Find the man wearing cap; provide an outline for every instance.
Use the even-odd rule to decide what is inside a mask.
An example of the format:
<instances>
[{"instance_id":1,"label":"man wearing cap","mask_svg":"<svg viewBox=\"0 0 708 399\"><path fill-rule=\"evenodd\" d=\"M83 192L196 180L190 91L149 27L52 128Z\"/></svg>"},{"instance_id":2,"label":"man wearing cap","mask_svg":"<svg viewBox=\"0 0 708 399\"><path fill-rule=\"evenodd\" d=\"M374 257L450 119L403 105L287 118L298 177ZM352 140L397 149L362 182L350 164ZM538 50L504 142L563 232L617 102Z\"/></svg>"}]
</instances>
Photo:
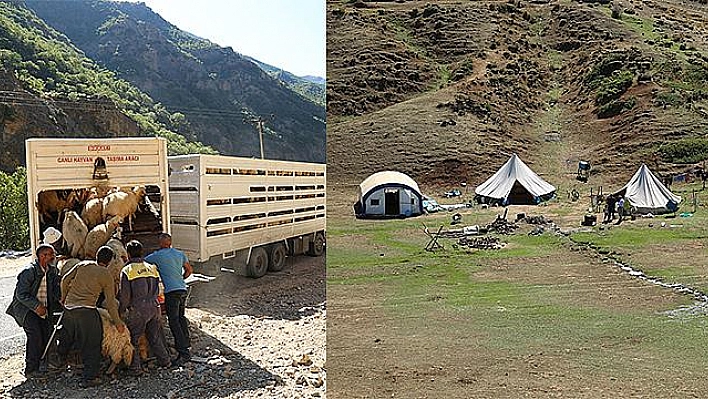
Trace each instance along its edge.
<instances>
[{"instance_id":1,"label":"man wearing cap","mask_svg":"<svg viewBox=\"0 0 708 399\"><path fill-rule=\"evenodd\" d=\"M98 300L102 294L105 299L104 303L113 323L121 334L125 329L125 325L119 316L113 278L107 268L108 265L115 256L113 250L107 246L103 246L98 249L95 262L89 260L80 262L61 279L62 297L65 306L63 338L60 342L59 351L64 356L70 349L72 344L79 348L84 367L80 386L84 388L97 385L101 383L98 376L102 357L101 350L103 331L101 319L97 309Z\"/></svg>"},{"instance_id":2,"label":"man wearing cap","mask_svg":"<svg viewBox=\"0 0 708 399\"><path fill-rule=\"evenodd\" d=\"M189 325L185 313L187 290L185 280L192 272L192 268L186 256L183 252L172 247L171 235L164 233L159 233L158 238L160 249L147 256L145 260L156 265L164 286L166 308L169 326L174 338L176 349L179 357L174 361L177 365L191 360L190 347Z\"/></svg>"},{"instance_id":3,"label":"man wearing cap","mask_svg":"<svg viewBox=\"0 0 708 399\"><path fill-rule=\"evenodd\" d=\"M59 302L60 296L60 280L55 263L56 256L53 246L46 244L41 244L36 251L36 259L27 266L19 273L12 301L7 310L7 314L11 315L24 330L27 337L24 374L26 378L37 377L40 373L40 365L43 353L48 344L52 329L52 313L61 309Z\"/></svg>"}]
</instances>

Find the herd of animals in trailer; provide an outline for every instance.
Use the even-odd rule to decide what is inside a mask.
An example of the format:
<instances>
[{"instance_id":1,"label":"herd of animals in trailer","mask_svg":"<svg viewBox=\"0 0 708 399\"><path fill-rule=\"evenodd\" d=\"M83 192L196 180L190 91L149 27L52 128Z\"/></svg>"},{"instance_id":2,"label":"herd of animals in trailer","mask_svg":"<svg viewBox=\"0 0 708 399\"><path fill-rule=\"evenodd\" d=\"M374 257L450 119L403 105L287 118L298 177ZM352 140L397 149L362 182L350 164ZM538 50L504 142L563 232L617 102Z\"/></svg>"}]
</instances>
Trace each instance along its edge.
<instances>
[{"instance_id":1,"label":"herd of animals in trailer","mask_svg":"<svg viewBox=\"0 0 708 399\"><path fill-rule=\"evenodd\" d=\"M99 247L106 244L112 237L124 242L137 238L148 249L157 247L154 235L162 231L160 212L152 203L160 204L160 193L158 188L153 186L115 187L94 186L86 189L52 190L39 192L36 204L39 215L40 232L44 232L51 227L61 232L61 239L54 245L58 254L68 258L93 259Z\"/></svg>"}]
</instances>

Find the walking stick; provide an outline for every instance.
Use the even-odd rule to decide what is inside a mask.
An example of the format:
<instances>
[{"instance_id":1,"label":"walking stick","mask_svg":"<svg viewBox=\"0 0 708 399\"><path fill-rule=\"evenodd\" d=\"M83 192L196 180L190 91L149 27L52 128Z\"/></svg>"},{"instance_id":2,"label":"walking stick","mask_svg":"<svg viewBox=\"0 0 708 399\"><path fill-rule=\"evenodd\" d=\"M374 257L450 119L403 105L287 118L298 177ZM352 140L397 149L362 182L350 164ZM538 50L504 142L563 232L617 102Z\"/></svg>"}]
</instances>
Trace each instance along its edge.
<instances>
[{"instance_id":1,"label":"walking stick","mask_svg":"<svg viewBox=\"0 0 708 399\"><path fill-rule=\"evenodd\" d=\"M65 313L62 311L56 324L45 348L43 354L41 358L42 360L45 358L49 348L54 338L62 320ZM72 274L81 264L80 262L72 267L64 276L68 276ZM65 297L68 293L71 287L76 276L74 275L72 279L69 283L65 294L62 298L62 304Z\"/></svg>"},{"instance_id":2,"label":"walking stick","mask_svg":"<svg viewBox=\"0 0 708 399\"><path fill-rule=\"evenodd\" d=\"M45 348L43 354L41 358L42 360L45 358L49 348L51 345L52 341L55 336L58 329L62 320L64 313L65 312L61 312L56 324Z\"/></svg>"}]
</instances>

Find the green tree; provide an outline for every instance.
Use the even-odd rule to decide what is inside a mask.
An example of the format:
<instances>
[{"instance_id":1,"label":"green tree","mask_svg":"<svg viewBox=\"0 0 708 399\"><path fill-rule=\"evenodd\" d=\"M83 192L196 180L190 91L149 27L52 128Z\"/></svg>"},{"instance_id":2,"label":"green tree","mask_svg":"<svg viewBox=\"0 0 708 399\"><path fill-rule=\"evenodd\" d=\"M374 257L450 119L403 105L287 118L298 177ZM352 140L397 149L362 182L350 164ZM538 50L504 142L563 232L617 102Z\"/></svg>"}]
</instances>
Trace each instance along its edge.
<instances>
[{"instance_id":1,"label":"green tree","mask_svg":"<svg viewBox=\"0 0 708 399\"><path fill-rule=\"evenodd\" d=\"M5 249L23 250L29 248L29 223L27 203L26 178L26 169L20 166L11 176L0 171L0 248Z\"/></svg>"}]
</instances>

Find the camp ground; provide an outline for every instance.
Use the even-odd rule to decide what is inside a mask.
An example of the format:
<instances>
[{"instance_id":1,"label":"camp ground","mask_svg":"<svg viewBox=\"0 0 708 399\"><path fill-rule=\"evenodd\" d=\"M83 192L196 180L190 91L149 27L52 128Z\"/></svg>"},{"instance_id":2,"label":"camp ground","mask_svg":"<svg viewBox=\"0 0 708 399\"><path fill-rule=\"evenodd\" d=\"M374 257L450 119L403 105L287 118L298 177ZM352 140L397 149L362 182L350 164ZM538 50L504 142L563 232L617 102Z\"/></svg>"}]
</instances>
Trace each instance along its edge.
<instances>
[{"instance_id":1,"label":"camp ground","mask_svg":"<svg viewBox=\"0 0 708 399\"><path fill-rule=\"evenodd\" d=\"M330 195L328 270L328 361L331 397L398 397L401 392L417 392L419 397L476 397L485 398L518 397L604 398L609 396L674 398L677 393L701 396L708 384L701 374L708 366L703 350L708 344L705 326L708 308L708 254L704 238L708 232L708 195L698 178L691 183L675 182L669 189L647 165L634 165L624 179L597 181L592 174L587 183L575 180L577 163L568 162L567 173L551 173L543 160L514 156L500 161L495 172L459 187L462 195L451 199L441 195L453 186L417 186L434 203L473 202L470 208L424 213L415 217L388 219L355 219L351 205L356 196L354 186L336 185ZM586 215L601 217L605 198L612 194L620 196L630 203L634 219L627 217L621 223L581 225ZM486 200L475 201L482 194Z\"/></svg>"}]
</instances>

